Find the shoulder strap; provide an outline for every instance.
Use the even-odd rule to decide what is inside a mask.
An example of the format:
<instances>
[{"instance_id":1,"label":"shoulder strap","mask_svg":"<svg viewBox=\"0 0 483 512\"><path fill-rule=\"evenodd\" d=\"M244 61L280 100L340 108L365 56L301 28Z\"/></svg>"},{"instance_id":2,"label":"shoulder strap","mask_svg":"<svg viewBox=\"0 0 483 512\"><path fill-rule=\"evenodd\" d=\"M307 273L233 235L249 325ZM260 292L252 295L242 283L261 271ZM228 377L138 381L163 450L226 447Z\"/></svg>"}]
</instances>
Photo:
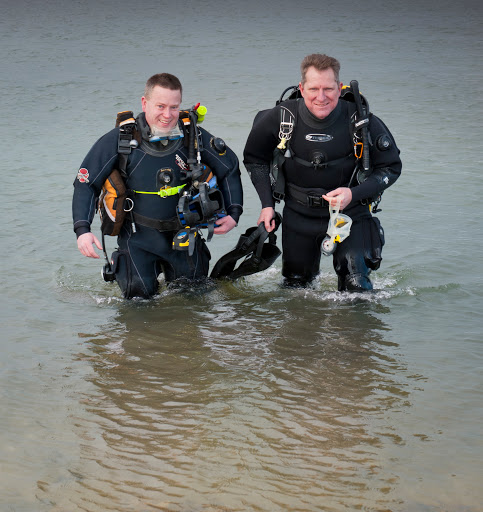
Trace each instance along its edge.
<instances>
[{"instance_id":1,"label":"shoulder strap","mask_svg":"<svg viewBox=\"0 0 483 512\"><path fill-rule=\"evenodd\" d=\"M297 105L295 105L295 113L283 105L280 108L279 143L274 151L270 167L270 174L273 185L272 195L276 202L282 201L285 196L285 186L284 163L286 158L290 158L292 154L290 147L290 140L296 125L297 113Z\"/></svg>"},{"instance_id":2,"label":"shoulder strap","mask_svg":"<svg viewBox=\"0 0 483 512\"><path fill-rule=\"evenodd\" d=\"M128 157L131 153L133 148L137 147L139 143L136 139L136 121L134 118L132 111L124 111L117 114L116 123L116 127L119 127L118 152L118 162L119 170L123 178L127 178L126 172Z\"/></svg>"},{"instance_id":3,"label":"shoulder strap","mask_svg":"<svg viewBox=\"0 0 483 512\"><path fill-rule=\"evenodd\" d=\"M295 127L297 108L295 108L295 115L291 110L286 107L282 105L280 108L280 114L279 137L280 141L277 148L281 150L288 149L287 145L292 137L293 131Z\"/></svg>"}]
</instances>

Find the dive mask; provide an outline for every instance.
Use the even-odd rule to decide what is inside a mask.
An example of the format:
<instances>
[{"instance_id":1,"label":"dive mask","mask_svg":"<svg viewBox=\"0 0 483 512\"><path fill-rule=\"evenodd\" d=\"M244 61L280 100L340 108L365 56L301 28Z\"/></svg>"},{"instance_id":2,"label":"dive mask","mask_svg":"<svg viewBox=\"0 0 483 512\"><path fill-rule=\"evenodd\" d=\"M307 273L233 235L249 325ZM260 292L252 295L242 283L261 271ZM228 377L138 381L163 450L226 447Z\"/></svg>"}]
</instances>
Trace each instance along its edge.
<instances>
[{"instance_id":1,"label":"dive mask","mask_svg":"<svg viewBox=\"0 0 483 512\"><path fill-rule=\"evenodd\" d=\"M322 242L321 247L322 253L327 256L331 255L335 252L337 243L340 243L349 236L352 223L352 219L347 215L339 213L340 207L340 201L338 201L335 207L334 207L329 204L330 219L328 224L327 235Z\"/></svg>"},{"instance_id":2,"label":"dive mask","mask_svg":"<svg viewBox=\"0 0 483 512\"><path fill-rule=\"evenodd\" d=\"M149 142L171 141L180 139L184 137L183 133L180 129L178 123L175 127L168 132L163 132L156 128L152 129L149 135Z\"/></svg>"}]
</instances>

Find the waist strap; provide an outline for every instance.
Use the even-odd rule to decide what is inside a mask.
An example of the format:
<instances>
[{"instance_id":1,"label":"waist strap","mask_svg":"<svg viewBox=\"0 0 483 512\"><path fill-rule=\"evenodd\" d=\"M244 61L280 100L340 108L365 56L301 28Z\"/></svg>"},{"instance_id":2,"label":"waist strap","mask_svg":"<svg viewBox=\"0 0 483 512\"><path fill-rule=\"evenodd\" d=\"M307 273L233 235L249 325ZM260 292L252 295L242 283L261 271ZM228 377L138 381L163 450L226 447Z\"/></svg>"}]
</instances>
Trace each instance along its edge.
<instances>
[{"instance_id":1,"label":"waist strap","mask_svg":"<svg viewBox=\"0 0 483 512\"><path fill-rule=\"evenodd\" d=\"M298 187L290 183L286 184L286 189L289 197L293 199L297 202L305 206L316 208L324 207L328 207L328 202L321 197L326 194L327 190L320 188L306 188Z\"/></svg>"},{"instance_id":2,"label":"waist strap","mask_svg":"<svg viewBox=\"0 0 483 512\"><path fill-rule=\"evenodd\" d=\"M155 229L159 231L177 231L183 227L177 216L167 220L159 220L143 216L137 213L133 212L134 222L142 226L149 227Z\"/></svg>"}]
</instances>

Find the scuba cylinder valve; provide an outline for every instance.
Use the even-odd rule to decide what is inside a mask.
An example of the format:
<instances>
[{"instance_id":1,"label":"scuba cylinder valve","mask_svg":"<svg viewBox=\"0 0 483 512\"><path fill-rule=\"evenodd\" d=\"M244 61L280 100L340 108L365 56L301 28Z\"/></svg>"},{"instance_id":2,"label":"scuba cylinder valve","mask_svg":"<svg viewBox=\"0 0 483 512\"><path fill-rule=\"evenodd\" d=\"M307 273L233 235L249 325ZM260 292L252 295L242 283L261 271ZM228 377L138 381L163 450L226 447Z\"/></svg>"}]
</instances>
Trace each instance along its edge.
<instances>
[{"instance_id":1,"label":"scuba cylinder valve","mask_svg":"<svg viewBox=\"0 0 483 512\"><path fill-rule=\"evenodd\" d=\"M349 236L352 223L352 219L347 215L339 213L340 207L340 202L339 200L334 208L329 203L329 209L330 217L327 231L327 235L322 242L321 247L322 253L326 256L332 255L336 249L336 243L340 243Z\"/></svg>"}]
</instances>

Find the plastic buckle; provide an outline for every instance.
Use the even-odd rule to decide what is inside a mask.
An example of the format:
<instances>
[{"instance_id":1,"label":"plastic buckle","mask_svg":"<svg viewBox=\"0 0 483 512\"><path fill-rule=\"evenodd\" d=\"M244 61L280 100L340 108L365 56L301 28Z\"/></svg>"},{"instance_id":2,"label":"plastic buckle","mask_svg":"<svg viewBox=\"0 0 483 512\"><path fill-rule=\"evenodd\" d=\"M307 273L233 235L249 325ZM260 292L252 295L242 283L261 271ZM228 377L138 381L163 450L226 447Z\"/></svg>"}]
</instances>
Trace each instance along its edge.
<instances>
[{"instance_id":1,"label":"plastic buckle","mask_svg":"<svg viewBox=\"0 0 483 512\"><path fill-rule=\"evenodd\" d=\"M130 154L132 149L130 145L132 138L130 135L127 135L121 134L119 138L118 145L118 152L121 153L126 154Z\"/></svg>"},{"instance_id":2,"label":"plastic buckle","mask_svg":"<svg viewBox=\"0 0 483 512\"><path fill-rule=\"evenodd\" d=\"M367 126L368 126L369 122L370 122L369 117L366 116L362 117L357 117L354 125L355 130L358 131Z\"/></svg>"},{"instance_id":3,"label":"plastic buckle","mask_svg":"<svg viewBox=\"0 0 483 512\"><path fill-rule=\"evenodd\" d=\"M285 194L283 193L275 192L275 190L272 194L273 197L276 202L279 203L285 198Z\"/></svg>"},{"instance_id":4,"label":"plastic buckle","mask_svg":"<svg viewBox=\"0 0 483 512\"><path fill-rule=\"evenodd\" d=\"M325 200L320 196L314 196L308 195L307 198L307 203L309 207L321 207L325 205L323 204L327 204Z\"/></svg>"},{"instance_id":5,"label":"plastic buckle","mask_svg":"<svg viewBox=\"0 0 483 512\"><path fill-rule=\"evenodd\" d=\"M166 186L166 187L161 188L158 193L161 198L166 198L170 195L173 195L169 192L171 188L171 187Z\"/></svg>"},{"instance_id":6,"label":"plastic buckle","mask_svg":"<svg viewBox=\"0 0 483 512\"><path fill-rule=\"evenodd\" d=\"M103 268L102 271L102 276L105 282L111 282L115 280L116 278L115 273L112 268L110 263L106 263Z\"/></svg>"}]
</instances>

